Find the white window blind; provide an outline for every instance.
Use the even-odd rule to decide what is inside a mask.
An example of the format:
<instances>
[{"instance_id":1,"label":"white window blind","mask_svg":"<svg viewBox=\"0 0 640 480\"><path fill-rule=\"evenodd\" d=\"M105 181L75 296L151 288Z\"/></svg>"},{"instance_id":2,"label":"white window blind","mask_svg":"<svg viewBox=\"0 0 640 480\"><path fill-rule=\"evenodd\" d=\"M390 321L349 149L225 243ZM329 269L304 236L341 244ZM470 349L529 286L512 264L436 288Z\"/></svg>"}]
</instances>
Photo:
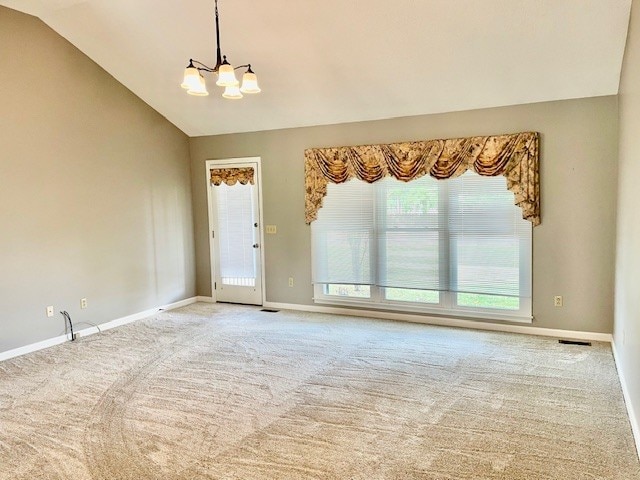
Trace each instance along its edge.
<instances>
[{"instance_id":1,"label":"white window blind","mask_svg":"<svg viewBox=\"0 0 640 480\"><path fill-rule=\"evenodd\" d=\"M356 179L339 185L330 184L317 220L312 223L313 267L313 281L317 284L370 285L381 290L376 301L385 301L385 291L400 289L509 297L528 300L531 294L531 223L521 218L521 211L514 203L513 194L507 190L505 177L482 177L471 171L456 179L440 180L427 176L405 183L389 177L369 185Z\"/></svg>"},{"instance_id":2,"label":"white window blind","mask_svg":"<svg viewBox=\"0 0 640 480\"><path fill-rule=\"evenodd\" d=\"M376 234L378 250L377 269L377 285L387 287L406 288L428 290L447 290L447 274L448 268L446 256L441 252L443 237L442 232L446 219L441 218L441 214L446 212L441 208L443 203L440 198L438 181L427 176L405 184L390 177L374 184L376 191Z\"/></svg>"},{"instance_id":3,"label":"white window blind","mask_svg":"<svg viewBox=\"0 0 640 480\"><path fill-rule=\"evenodd\" d=\"M449 187L450 204L448 209L450 254L452 260L450 291L520 297L531 297L530 273L531 257L531 223L523 219L521 209L514 205L514 196L506 187L506 179L502 177L482 177L473 173L468 173L450 182Z\"/></svg>"},{"instance_id":4,"label":"white window blind","mask_svg":"<svg viewBox=\"0 0 640 480\"><path fill-rule=\"evenodd\" d=\"M224 183L214 187L216 198L219 232L217 232L220 252L220 274L223 284L231 285L250 286L255 286L256 268L253 247L255 229L252 224L253 192L252 184L243 185L238 183L230 187Z\"/></svg>"},{"instance_id":5,"label":"white window blind","mask_svg":"<svg viewBox=\"0 0 640 480\"><path fill-rule=\"evenodd\" d=\"M324 199L323 207L320 211L319 219L312 224L312 248L314 260L314 283L367 285L375 282L372 248L374 236L374 208L373 199L375 184L370 184L360 181L350 181L339 185L329 185L330 193Z\"/></svg>"}]
</instances>

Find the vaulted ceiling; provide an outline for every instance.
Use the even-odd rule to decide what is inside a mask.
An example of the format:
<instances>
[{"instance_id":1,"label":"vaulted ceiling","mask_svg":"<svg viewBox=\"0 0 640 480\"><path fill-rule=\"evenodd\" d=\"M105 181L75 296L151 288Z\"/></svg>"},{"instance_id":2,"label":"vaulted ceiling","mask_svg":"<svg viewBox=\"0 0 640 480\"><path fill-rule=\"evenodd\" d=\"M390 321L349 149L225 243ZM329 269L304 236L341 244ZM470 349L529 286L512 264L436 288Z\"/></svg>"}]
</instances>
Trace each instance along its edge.
<instances>
[{"instance_id":1,"label":"vaulted ceiling","mask_svg":"<svg viewBox=\"0 0 640 480\"><path fill-rule=\"evenodd\" d=\"M358 121L584 97L617 94L632 0L219 0L222 51L234 65L252 63L263 92L234 101L221 98L222 89L208 76L209 97L190 97L179 85L189 57L215 65L214 0L0 0L0 4L37 16L188 135L195 136Z\"/></svg>"}]
</instances>

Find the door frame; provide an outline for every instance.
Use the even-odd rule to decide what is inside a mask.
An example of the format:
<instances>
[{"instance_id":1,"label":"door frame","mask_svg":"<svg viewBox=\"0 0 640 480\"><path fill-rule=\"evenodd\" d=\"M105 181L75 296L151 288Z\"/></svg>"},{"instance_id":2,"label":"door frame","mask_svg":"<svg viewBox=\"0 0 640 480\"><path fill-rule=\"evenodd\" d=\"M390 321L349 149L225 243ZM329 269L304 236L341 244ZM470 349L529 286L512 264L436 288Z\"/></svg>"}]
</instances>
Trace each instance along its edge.
<instances>
[{"instance_id":1,"label":"door frame","mask_svg":"<svg viewBox=\"0 0 640 480\"><path fill-rule=\"evenodd\" d=\"M255 180L258 193L258 209L259 251L261 266L261 304L264 305L266 300L265 265L264 242L263 213L263 208L261 162L261 157L239 157L235 158L213 159L206 159L205 177L207 196L208 230L207 237L209 247L211 294L212 301L217 303L217 294L214 286L217 263L217 257L214 244L212 240L213 223L212 200L212 190L210 178L210 172L211 168L221 168L225 167L232 168L237 164L246 163L256 163L256 176Z\"/></svg>"}]
</instances>

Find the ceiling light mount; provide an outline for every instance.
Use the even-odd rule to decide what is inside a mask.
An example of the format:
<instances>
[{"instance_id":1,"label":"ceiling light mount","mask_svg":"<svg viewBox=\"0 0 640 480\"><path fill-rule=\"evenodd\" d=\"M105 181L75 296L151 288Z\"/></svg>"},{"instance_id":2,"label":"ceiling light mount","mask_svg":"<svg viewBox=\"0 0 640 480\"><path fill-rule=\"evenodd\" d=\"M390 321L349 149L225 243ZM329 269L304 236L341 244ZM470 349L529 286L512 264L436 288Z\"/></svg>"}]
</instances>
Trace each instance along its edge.
<instances>
[{"instance_id":1,"label":"ceiling light mount","mask_svg":"<svg viewBox=\"0 0 640 480\"><path fill-rule=\"evenodd\" d=\"M217 78L216 85L226 88L222 96L229 99L239 99L243 97L243 93L248 94L255 94L261 91L258 85L257 77L251 68L251 64L240 65L234 68L228 61L226 55L221 55L218 4L218 0L215 0L216 53L216 63L215 67L210 67L203 63L194 59L190 59L184 73L184 77L181 87L187 90L188 94L196 96L206 96L209 94L207 90L203 72L217 74ZM241 86L235 75L235 69L247 68L242 78L242 84Z\"/></svg>"}]
</instances>

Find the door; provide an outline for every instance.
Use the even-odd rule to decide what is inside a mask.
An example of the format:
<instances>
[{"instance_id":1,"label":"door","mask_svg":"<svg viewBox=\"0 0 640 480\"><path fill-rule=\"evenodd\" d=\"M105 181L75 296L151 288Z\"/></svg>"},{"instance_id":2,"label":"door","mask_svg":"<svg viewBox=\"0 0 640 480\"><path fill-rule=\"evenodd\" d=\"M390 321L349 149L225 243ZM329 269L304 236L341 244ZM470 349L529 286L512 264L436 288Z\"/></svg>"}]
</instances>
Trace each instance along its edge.
<instances>
[{"instance_id":1,"label":"door","mask_svg":"<svg viewBox=\"0 0 640 480\"><path fill-rule=\"evenodd\" d=\"M262 266L260 196L260 169L259 158L207 162L207 174L209 186L209 210L211 237L212 295L215 301L246 304L262 305Z\"/></svg>"}]
</instances>

